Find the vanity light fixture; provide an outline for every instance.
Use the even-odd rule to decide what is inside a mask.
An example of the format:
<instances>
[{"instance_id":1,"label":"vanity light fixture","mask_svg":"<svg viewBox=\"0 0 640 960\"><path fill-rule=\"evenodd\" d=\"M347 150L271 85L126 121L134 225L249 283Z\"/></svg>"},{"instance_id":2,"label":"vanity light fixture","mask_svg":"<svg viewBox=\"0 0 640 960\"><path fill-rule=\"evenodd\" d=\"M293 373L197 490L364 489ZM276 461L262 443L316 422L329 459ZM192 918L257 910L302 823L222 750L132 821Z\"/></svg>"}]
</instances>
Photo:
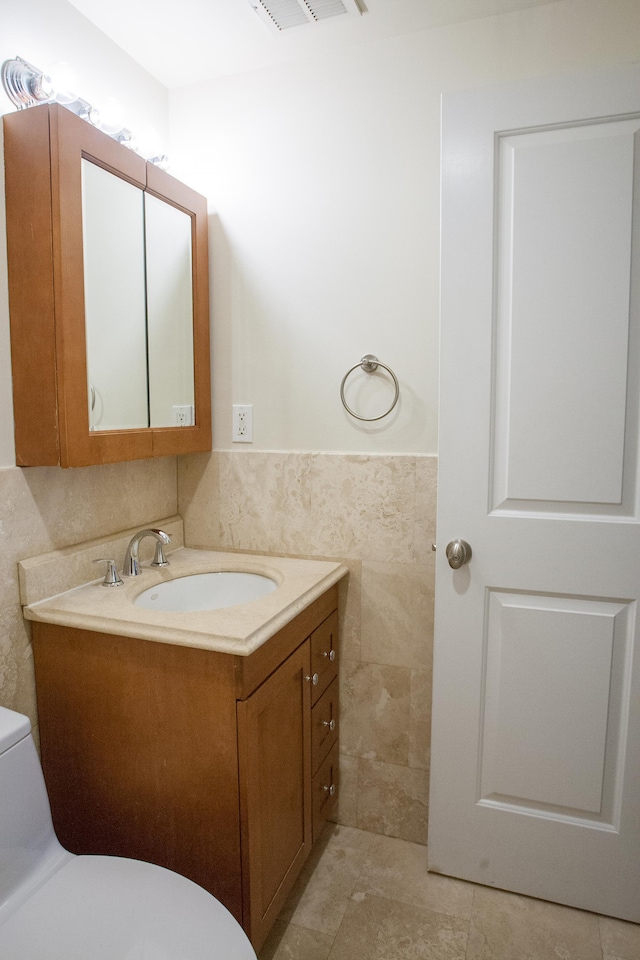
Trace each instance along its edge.
<instances>
[{"instance_id":1,"label":"vanity light fixture","mask_svg":"<svg viewBox=\"0 0 640 960\"><path fill-rule=\"evenodd\" d=\"M55 83L51 76L20 57L2 63L1 78L3 87L8 97L17 109L21 110L44 103L60 103L72 112L107 134L115 140L137 152L137 146L132 132L122 125L101 122L100 111L83 98ZM167 155L159 154L146 160L164 169L169 165Z\"/></svg>"}]
</instances>

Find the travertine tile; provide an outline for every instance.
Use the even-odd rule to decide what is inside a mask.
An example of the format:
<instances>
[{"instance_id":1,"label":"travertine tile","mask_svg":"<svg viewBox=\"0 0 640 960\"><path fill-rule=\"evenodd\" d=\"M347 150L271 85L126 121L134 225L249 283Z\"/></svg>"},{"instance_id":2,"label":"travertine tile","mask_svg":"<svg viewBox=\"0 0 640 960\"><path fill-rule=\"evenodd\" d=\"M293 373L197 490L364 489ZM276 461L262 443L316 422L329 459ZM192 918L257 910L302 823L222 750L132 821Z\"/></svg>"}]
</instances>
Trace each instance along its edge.
<instances>
[{"instance_id":1,"label":"travertine tile","mask_svg":"<svg viewBox=\"0 0 640 960\"><path fill-rule=\"evenodd\" d=\"M601 960L602 954L597 917L592 914L546 902L484 887L476 887L470 927L467 960L569 960Z\"/></svg>"},{"instance_id":2,"label":"travertine tile","mask_svg":"<svg viewBox=\"0 0 640 960\"><path fill-rule=\"evenodd\" d=\"M468 921L471 915L474 885L455 879L427 872L427 846L389 837L376 836L369 847L367 856L354 895L363 894L394 899L438 913L455 916Z\"/></svg>"},{"instance_id":3,"label":"travertine tile","mask_svg":"<svg viewBox=\"0 0 640 960\"><path fill-rule=\"evenodd\" d=\"M359 765L358 826L362 829L425 844L427 835L428 773L423 770L361 759Z\"/></svg>"},{"instance_id":4,"label":"travertine tile","mask_svg":"<svg viewBox=\"0 0 640 960\"><path fill-rule=\"evenodd\" d=\"M341 751L349 755L399 764L408 764L409 750L410 671L405 668L342 660L340 676Z\"/></svg>"},{"instance_id":5,"label":"travertine tile","mask_svg":"<svg viewBox=\"0 0 640 960\"><path fill-rule=\"evenodd\" d=\"M214 452L205 452L178 457L178 511L183 518L186 545L197 548L202 547L211 549L220 546L219 455Z\"/></svg>"},{"instance_id":6,"label":"travertine tile","mask_svg":"<svg viewBox=\"0 0 640 960\"><path fill-rule=\"evenodd\" d=\"M329 824L326 828L327 843L329 839L333 847L345 847L349 849L363 851L368 853L377 840L377 836L369 832L348 826L337 824Z\"/></svg>"},{"instance_id":7,"label":"travertine tile","mask_svg":"<svg viewBox=\"0 0 640 960\"><path fill-rule=\"evenodd\" d=\"M223 452L218 454L219 478L221 546L229 548L279 553L293 553L317 556L326 551L318 549L314 532L314 522L321 522L321 518L312 509L310 477L312 455L281 453L245 453Z\"/></svg>"},{"instance_id":8,"label":"travertine tile","mask_svg":"<svg viewBox=\"0 0 640 960\"><path fill-rule=\"evenodd\" d=\"M158 518L175 514L177 506L176 483L176 457L64 470L58 467L0 468L0 529L3 546L0 557L0 703L28 714L37 729L33 668L28 631L22 619L19 591L17 561L135 526L141 527Z\"/></svg>"},{"instance_id":9,"label":"travertine tile","mask_svg":"<svg viewBox=\"0 0 640 960\"><path fill-rule=\"evenodd\" d=\"M301 892L299 898L294 895L292 899L297 901L290 919L294 924L318 931L334 937L345 914L349 900L359 876L366 854L366 849L346 847L339 837L333 839L330 835L318 861L310 863L307 869L303 869L300 880Z\"/></svg>"},{"instance_id":10,"label":"travertine tile","mask_svg":"<svg viewBox=\"0 0 640 960\"><path fill-rule=\"evenodd\" d=\"M428 771L430 764L431 711L432 703L432 676L431 663L428 669L421 671L412 671L410 682L410 715L409 738L409 766Z\"/></svg>"},{"instance_id":11,"label":"travertine tile","mask_svg":"<svg viewBox=\"0 0 640 960\"><path fill-rule=\"evenodd\" d=\"M433 611L434 601L431 569L425 564L398 564L367 561L362 564L362 613L361 656L363 660L375 663L409 667L416 670L426 670L431 663L433 639Z\"/></svg>"},{"instance_id":12,"label":"travertine tile","mask_svg":"<svg viewBox=\"0 0 640 960\"><path fill-rule=\"evenodd\" d=\"M14 602L0 606L0 704L17 709L20 698L18 692L21 685L21 678L29 659L29 639L27 629L22 617L22 610L19 603ZM25 682L33 681L33 665L29 665L28 674L25 678ZM36 715L30 714L34 721Z\"/></svg>"},{"instance_id":13,"label":"travertine tile","mask_svg":"<svg viewBox=\"0 0 640 960\"><path fill-rule=\"evenodd\" d=\"M361 596L362 562L353 560L345 560L340 562L349 569L349 575L341 581L339 589L339 610L341 635L340 639L341 649L341 660L359 660L361 655Z\"/></svg>"},{"instance_id":14,"label":"travertine tile","mask_svg":"<svg viewBox=\"0 0 640 960\"><path fill-rule=\"evenodd\" d=\"M32 646L29 645L23 652L19 662L19 667L12 708L30 717L32 721L33 735L37 747L39 747L39 728L37 714L35 676Z\"/></svg>"},{"instance_id":15,"label":"travertine tile","mask_svg":"<svg viewBox=\"0 0 640 960\"><path fill-rule=\"evenodd\" d=\"M415 497L415 458L407 456L330 455L315 454L311 462L311 480L313 519L311 538L314 548L322 555L386 561L412 562L413 556Z\"/></svg>"},{"instance_id":16,"label":"travertine tile","mask_svg":"<svg viewBox=\"0 0 640 960\"><path fill-rule=\"evenodd\" d=\"M337 806L334 812L335 821L340 824L357 828L358 822L358 769L359 763L358 758L349 756L341 753L339 760L340 779Z\"/></svg>"},{"instance_id":17,"label":"travertine tile","mask_svg":"<svg viewBox=\"0 0 640 960\"><path fill-rule=\"evenodd\" d=\"M22 520L29 547L21 556L31 556L166 516L174 515L177 508L176 457L169 457L63 470L57 467L39 467L16 471L23 476L21 486L26 495L21 501L22 506L30 506ZM48 543L36 544L38 538L46 539Z\"/></svg>"},{"instance_id":18,"label":"travertine tile","mask_svg":"<svg viewBox=\"0 0 640 960\"><path fill-rule=\"evenodd\" d=\"M388 899L361 895L357 898L352 899L329 956L329 960L465 960L468 923L457 918L431 912L415 906Z\"/></svg>"},{"instance_id":19,"label":"travertine tile","mask_svg":"<svg viewBox=\"0 0 640 960\"><path fill-rule=\"evenodd\" d=\"M640 924L631 923L607 917L599 917L599 925L602 947L604 952L627 960L640 960Z\"/></svg>"},{"instance_id":20,"label":"travertine tile","mask_svg":"<svg viewBox=\"0 0 640 960\"><path fill-rule=\"evenodd\" d=\"M323 933L293 924L285 925L277 923L258 955L259 960L327 960L334 938Z\"/></svg>"},{"instance_id":21,"label":"travertine tile","mask_svg":"<svg viewBox=\"0 0 640 960\"><path fill-rule=\"evenodd\" d=\"M419 563L429 563L433 558L432 545L436 538L437 475L437 457L433 456L416 457L416 497L414 547L414 560Z\"/></svg>"}]
</instances>

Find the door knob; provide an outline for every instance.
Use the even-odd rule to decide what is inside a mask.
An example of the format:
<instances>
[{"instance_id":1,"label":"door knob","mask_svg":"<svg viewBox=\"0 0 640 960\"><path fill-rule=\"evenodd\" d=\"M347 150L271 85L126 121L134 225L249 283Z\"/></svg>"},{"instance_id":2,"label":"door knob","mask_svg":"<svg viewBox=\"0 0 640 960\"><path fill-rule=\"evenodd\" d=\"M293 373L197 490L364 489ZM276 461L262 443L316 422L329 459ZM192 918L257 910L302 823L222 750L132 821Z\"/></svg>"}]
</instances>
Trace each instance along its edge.
<instances>
[{"instance_id":1,"label":"door knob","mask_svg":"<svg viewBox=\"0 0 640 960\"><path fill-rule=\"evenodd\" d=\"M468 563L472 556L472 549L467 541L460 539L455 539L448 543L446 549L446 556L451 568L455 570Z\"/></svg>"}]
</instances>

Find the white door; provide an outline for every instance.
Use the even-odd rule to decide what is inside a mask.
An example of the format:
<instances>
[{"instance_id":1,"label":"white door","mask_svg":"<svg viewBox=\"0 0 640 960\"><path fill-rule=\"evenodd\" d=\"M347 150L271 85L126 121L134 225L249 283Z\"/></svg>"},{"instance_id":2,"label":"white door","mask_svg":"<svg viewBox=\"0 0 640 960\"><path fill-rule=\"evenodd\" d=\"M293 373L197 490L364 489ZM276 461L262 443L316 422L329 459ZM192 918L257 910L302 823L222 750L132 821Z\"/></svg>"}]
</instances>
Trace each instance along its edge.
<instances>
[{"instance_id":1,"label":"white door","mask_svg":"<svg viewBox=\"0 0 640 960\"><path fill-rule=\"evenodd\" d=\"M533 82L446 97L443 109L443 159L441 413L432 761L429 844L430 870L640 922L640 656L638 604L640 593L639 365L640 361L640 67ZM458 537L470 543L473 558L457 570L449 568L444 547Z\"/></svg>"}]
</instances>

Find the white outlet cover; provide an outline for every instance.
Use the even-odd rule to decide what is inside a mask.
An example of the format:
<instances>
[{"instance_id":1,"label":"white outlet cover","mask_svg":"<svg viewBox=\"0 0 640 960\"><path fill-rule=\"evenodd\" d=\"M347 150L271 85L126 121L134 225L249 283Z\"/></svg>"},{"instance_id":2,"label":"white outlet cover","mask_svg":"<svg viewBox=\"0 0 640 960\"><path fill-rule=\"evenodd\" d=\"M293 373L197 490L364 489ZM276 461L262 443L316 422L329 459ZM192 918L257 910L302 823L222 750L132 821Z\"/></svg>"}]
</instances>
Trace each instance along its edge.
<instances>
[{"instance_id":1,"label":"white outlet cover","mask_svg":"<svg viewBox=\"0 0 640 960\"><path fill-rule=\"evenodd\" d=\"M249 443L253 442L253 405L248 405L234 404L232 408L232 442L239 442Z\"/></svg>"}]
</instances>

